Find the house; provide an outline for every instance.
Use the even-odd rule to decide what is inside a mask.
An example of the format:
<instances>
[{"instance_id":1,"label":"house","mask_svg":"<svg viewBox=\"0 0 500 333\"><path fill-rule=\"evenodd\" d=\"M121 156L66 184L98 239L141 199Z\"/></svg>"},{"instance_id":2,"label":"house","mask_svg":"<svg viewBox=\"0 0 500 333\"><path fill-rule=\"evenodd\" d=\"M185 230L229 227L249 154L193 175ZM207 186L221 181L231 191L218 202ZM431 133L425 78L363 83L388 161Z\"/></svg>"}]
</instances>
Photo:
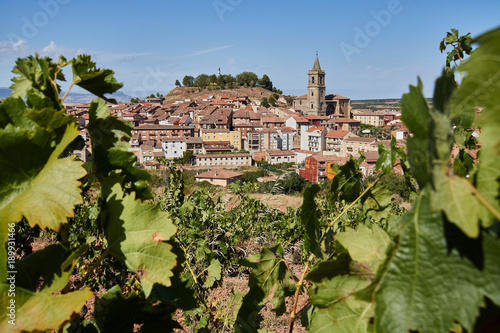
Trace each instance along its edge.
<instances>
[{"instance_id":1,"label":"house","mask_svg":"<svg viewBox=\"0 0 500 333\"><path fill-rule=\"evenodd\" d=\"M215 145L219 145L225 144L229 150L238 151L242 149L242 134L237 131L231 131L228 129L200 129L200 135L205 145L210 144Z\"/></svg>"},{"instance_id":2,"label":"house","mask_svg":"<svg viewBox=\"0 0 500 333\"><path fill-rule=\"evenodd\" d=\"M148 145L145 144L141 145L139 151L140 157L139 162L142 164L147 161L151 161L154 160L154 149L152 145Z\"/></svg>"},{"instance_id":3,"label":"house","mask_svg":"<svg viewBox=\"0 0 500 333\"><path fill-rule=\"evenodd\" d=\"M303 163L305 163L305 159L308 157L313 155L314 153L315 152L311 151L295 149L294 151L296 155L296 164L299 165Z\"/></svg>"},{"instance_id":4,"label":"house","mask_svg":"<svg viewBox=\"0 0 500 333\"><path fill-rule=\"evenodd\" d=\"M282 146L278 147L282 150L293 150L294 146L294 136L296 132L297 131L292 128L288 127L282 127L277 129L277 134L280 140Z\"/></svg>"},{"instance_id":5,"label":"house","mask_svg":"<svg viewBox=\"0 0 500 333\"><path fill-rule=\"evenodd\" d=\"M353 110L352 114L354 120L359 120L360 122L361 123L378 127L381 127L385 125L384 118L384 114L380 112L370 110L366 109L361 109L363 110Z\"/></svg>"},{"instance_id":6,"label":"house","mask_svg":"<svg viewBox=\"0 0 500 333\"><path fill-rule=\"evenodd\" d=\"M315 152L323 151L325 148L325 139L328 129L322 126L314 126L305 131L302 132L301 140L301 144L300 146L301 150L309 150Z\"/></svg>"},{"instance_id":7,"label":"house","mask_svg":"<svg viewBox=\"0 0 500 333\"><path fill-rule=\"evenodd\" d=\"M334 129L345 131L349 131L353 133L358 133L360 129L360 122L361 121L348 118L335 118L335 120L336 128Z\"/></svg>"},{"instance_id":8,"label":"house","mask_svg":"<svg viewBox=\"0 0 500 333\"><path fill-rule=\"evenodd\" d=\"M187 150L191 150L193 153L194 154L200 154L204 153L203 148L203 139L199 137L194 137L190 138L186 138L186 148Z\"/></svg>"},{"instance_id":9,"label":"house","mask_svg":"<svg viewBox=\"0 0 500 333\"><path fill-rule=\"evenodd\" d=\"M326 134L325 139L325 151L336 154L340 154L342 150L342 144L344 140L345 139L351 137L357 137L354 133L347 131L335 130L331 130Z\"/></svg>"},{"instance_id":10,"label":"house","mask_svg":"<svg viewBox=\"0 0 500 333\"><path fill-rule=\"evenodd\" d=\"M202 154L194 155L194 166L210 167L221 166L227 167L252 166L252 159L250 153L234 153L230 154Z\"/></svg>"},{"instance_id":11,"label":"house","mask_svg":"<svg viewBox=\"0 0 500 333\"><path fill-rule=\"evenodd\" d=\"M305 159L305 165L303 169L299 169L299 175L313 183L318 183L327 180L329 169L330 171L329 165L333 162L337 164L342 165L349 159L345 157L341 157L334 155L311 155ZM331 172L329 177L332 177Z\"/></svg>"},{"instance_id":12,"label":"house","mask_svg":"<svg viewBox=\"0 0 500 333\"><path fill-rule=\"evenodd\" d=\"M164 155L167 159L179 158L183 156L184 153L187 149L186 138L178 138L168 137L162 139L161 144Z\"/></svg>"},{"instance_id":13,"label":"house","mask_svg":"<svg viewBox=\"0 0 500 333\"><path fill-rule=\"evenodd\" d=\"M296 163L296 156L294 151L288 150L269 150L267 151L266 152L266 159L270 164L291 163Z\"/></svg>"},{"instance_id":14,"label":"house","mask_svg":"<svg viewBox=\"0 0 500 333\"><path fill-rule=\"evenodd\" d=\"M342 150L340 156L358 155L361 152L365 153L368 152L373 151L378 149L377 138L355 137L350 137L344 139L342 143Z\"/></svg>"},{"instance_id":15,"label":"house","mask_svg":"<svg viewBox=\"0 0 500 333\"><path fill-rule=\"evenodd\" d=\"M228 170L222 169L216 169L201 173L195 176L197 182L207 181L214 185L226 186L234 182L242 180L243 173L236 172Z\"/></svg>"}]
</instances>

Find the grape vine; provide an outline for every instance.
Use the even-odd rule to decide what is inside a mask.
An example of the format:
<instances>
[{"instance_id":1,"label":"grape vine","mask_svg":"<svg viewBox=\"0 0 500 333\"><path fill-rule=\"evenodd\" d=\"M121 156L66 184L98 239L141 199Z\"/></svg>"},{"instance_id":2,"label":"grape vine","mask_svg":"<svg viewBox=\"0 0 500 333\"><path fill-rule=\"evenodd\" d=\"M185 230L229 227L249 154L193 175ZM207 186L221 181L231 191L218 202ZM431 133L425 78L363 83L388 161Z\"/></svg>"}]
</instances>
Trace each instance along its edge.
<instances>
[{"instance_id":1,"label":"grape vine","mask_svg":"<svg viewBox=\"0 0 500 333\"><path fill-rule=\"evenodd\" d=\"M345 165L335 168L336 175L325 195L318 184L305 187L302 208L284 213L238 192L241 205L227 212L220 192L201 190L185 197L181 171L164 159L170 181L163 195L152 198L148 172L137 168L135 155L128 151L131 128L111 115L107 103L121 86L110 69L99 69L89 56L79 56L71 60L29 57L16 61L11 95L0 103L0 232L0 263L0 332L50 331L73 332L160 332L181 328L176 312L181 311L189 331L209 332L218 331L255 332L262 328L262 310L269 296L275 315L288 315L290 333L299 322L310 331L375 332L458 332L495 327L500 307L500 167L500 28L471 39L452 30L439 46L442 51L450 44L453 48L447 59L447 67L436 81L432 106L427 103L420 80L402 98L402 119L413 135L401 148L393 138L390 148L380 145L376 176L367 180L359 171L363 158L349 160ZM67 114L62 101L75 84L98 97L90 104L88 129L92 146L92 163L87 169L70 153L83 145L75 117ZM208 301L208 294L228 276L248 275L248 293L232 292L224 309ZM413 205L408 211L396 205L389 179L395 164L403 170L400 181ZM27 243L42 232L52 234L56 242L32 253ZM292 269L286 252L298 248L304 268L298 275ZM72 68L69 90L62 94L59 82L67 80L63 68ZM247 254L242 243L254 239L262 250ZM98 184L97 200L89 200L84 193ZM298 308L298 300L302 294L308 297L307 306ZM460 150L452 163L450 159L454 144ZM451 69L450 62L459 60L461 64ZM463 78L458 84L454 76L457 71ZM469 42L479 45L473 52Z\"/></svg>"}]
</instances>

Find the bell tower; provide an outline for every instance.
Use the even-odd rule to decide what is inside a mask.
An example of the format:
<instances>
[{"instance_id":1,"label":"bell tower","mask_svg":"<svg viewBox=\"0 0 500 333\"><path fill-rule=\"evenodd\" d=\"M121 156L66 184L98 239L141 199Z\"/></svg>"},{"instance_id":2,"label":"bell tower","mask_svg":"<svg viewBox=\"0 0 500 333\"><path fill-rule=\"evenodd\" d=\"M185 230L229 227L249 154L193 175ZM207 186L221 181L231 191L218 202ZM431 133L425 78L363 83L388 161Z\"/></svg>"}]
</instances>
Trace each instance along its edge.
<instances>
[{"instance_id":1,"label":"bell tower","mask_svg":"<svg viewBox=\"0 0 500 333\"><path fill-rule=\"evenodd\" d=\"M319 62L318 55L316 52L316 58L312 69L308 73L307 101L308 115L315 115L322 116L326 115L326 111L325 94L326 90L325 79L325 72L321 68Z\"/></svg>"}]
</instances>

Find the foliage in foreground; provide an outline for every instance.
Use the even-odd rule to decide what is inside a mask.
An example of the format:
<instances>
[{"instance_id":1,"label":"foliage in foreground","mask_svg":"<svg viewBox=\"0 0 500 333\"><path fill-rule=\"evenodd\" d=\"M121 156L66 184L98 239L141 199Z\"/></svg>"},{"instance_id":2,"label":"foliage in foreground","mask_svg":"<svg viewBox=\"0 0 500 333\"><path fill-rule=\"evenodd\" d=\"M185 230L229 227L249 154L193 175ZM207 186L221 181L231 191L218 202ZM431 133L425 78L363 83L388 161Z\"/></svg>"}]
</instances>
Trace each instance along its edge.
<instances>
[{"instance_id":1,"label":"foliage in foreground","mask_svg":"<svg viewBox=\"0 0 500 333\"><path fill-rule=\"evenodd\" d=\"M196 332L232 329L237 332L254 332L260 328L264 303L274 289L272 304L277 315L285 313L287 297L291 297L290 332L299 316L310 331L377 332L419 331L424 332L473 331L491 311L496 315L500 300L500 243L498 235L500 176L499 162L500 98L500 28L475 39L479 46L457 70L466 74L459 87L450 69L437 80L432 107L427 104L420 82L402 97L402 119L414 135L407 142L406 152L393 141L389 150L380 145L379 176L369 184L358 171L362 160L352 159L337 169L327 197L319 197L319 185L305 187L304 202L296 220L293 214L279 214L248 198L242 206L245 210L225 212L222 203L212 193L200 191L185 199L181 175L172 167L165 197L156 205L149 202L148 173L135 168L135 156L127 151L131 128L110 116L105 100L120 87L110 70L96 68L86 55L71 60L31 57L17 60L11 95L0 106L0 235L5 246L0 247L0 269L1 308L0 331L5 332L38 331L128 332L138 327L144 332L167 331L179 326L172 318L177 309L183 310L188 322ZM237 263L239 242L263 231L268 226L277 233L268 239L278 243L238 262L249 271L249 293L232 293L225 316L205 300L208 292ZM65 79L61 69L71 65L74 84L100 97L90 105L88 130L92 140L93 163L88 171L68 153L81 145L75 118L65 113L57 81ZM7 241L24 223L57 232L59 242L15 261L13 245ZM406 213L394 206L390 183L384 180L397 162L402 166L409 197L416 197L412 208ZM302 238L305 269L298 277L289 268L283 242ZM80 189L95 181L101 184L96 204L85 201ZM100 287L91 321L77 314ZM97 276L112 263L112 273L123 274L117 281L100 281ZM309 294L309 305L302 310L296 307L300 292ZM461 149L460 158L450 165L450 152L454 142ZM10 274L16 274L15 297L11 296ZM481 146L476 163L468 151ZM76 287L70 278L76 271L82 276ZM15 316L6 308L15 301ZM477 141L473 130L481 129Z\"/></svg>"}]
</instances>

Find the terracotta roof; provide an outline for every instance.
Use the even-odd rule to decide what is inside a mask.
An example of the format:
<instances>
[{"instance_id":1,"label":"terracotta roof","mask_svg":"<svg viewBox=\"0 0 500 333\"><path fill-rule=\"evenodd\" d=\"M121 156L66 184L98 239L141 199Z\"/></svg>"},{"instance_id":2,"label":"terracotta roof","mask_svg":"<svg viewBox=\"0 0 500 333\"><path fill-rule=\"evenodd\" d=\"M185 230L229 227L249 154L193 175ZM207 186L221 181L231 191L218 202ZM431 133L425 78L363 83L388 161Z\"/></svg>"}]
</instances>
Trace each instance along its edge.
<instances>
[{"instance_id":1,"label":"terracotta roof","mask_svg":"<svg viewBox=\"0 0 500 333\"><path fill-rule=\"evenodd\" d=\"M251 157L250 153L235 153L231 154L195 154L194 156L197 158L209 158L228 157Z\"/></svg>"},{"instance_id":2,"label":"terracotta roof","mask_svg":"<svg viewBox=\"0 0 500 333\"><path fill-rule=\"evenodd\" d=\"M283 127L279 129L283 132L296 132L296 130L290 127Z\"/></svg>"},{"instance_id":3,"label":"terracotta roof","mask_svg":"<svg viewBox=\"0 0 500 333\"><path fill-rule=\"evenodd\" d=\"M344 140L347 141L360 142L371 143L377 141L377 139L375 138L357 137L351 137Z\"/></svg>"},{"instance_id":4,"label":"terracotta roof","mask_svg":"<svg viewBox=\"0 0 500 333\"><path fill-rule=\"evenodd\" d=\"M328 138L342 138L346 136L349 132L347 131L336 130L332 130L328 132L326 136Z\"/></svg>"},{"instance_id":5,"label":"terracotta roof","mask_svg":"<svg viewBox=\"0 0 500 333\"><path fill-rule=\"evenodd\" d=\"M296 149L295 152L296 153L310 154L311 155L315 152L311 151L303 150Z\"/></svg>"},{"instance_id":6,"label":"terracotta roof","mask_svg":"<svg viewBox=\"0 0 500 333\"><path fill-rule=\"evenodd\" d=\"M229 179L241 176L244 174L242 173L236 172L228 170L222 169L215 169L213 170L201 173L200 174L195 176L195 178L203 178L222 179Z\"/></svg>"},{"instance_id":7,"label":"terracotta roof","mask_svg":"<svg viewBox=\"0 0 500 333\"><path fill-rule=\"evenodd\" d=\"M270 150L266 152L270 155L276 156L277 155L283 156L284 155L295 155L295 152L290 150Z\"/></svg>"},{"instance_id":8,"label":"terracotta roof","mask_svg":"<svg viewBox=\"0 0 500 333\"><path fill-rule=\"evenodd\" d=\"M321 126L314 126L307 130L308 133L311 133L315 131L321 131L321 132L325 130L325 127Z\"/></svg>"}]
</instances>

